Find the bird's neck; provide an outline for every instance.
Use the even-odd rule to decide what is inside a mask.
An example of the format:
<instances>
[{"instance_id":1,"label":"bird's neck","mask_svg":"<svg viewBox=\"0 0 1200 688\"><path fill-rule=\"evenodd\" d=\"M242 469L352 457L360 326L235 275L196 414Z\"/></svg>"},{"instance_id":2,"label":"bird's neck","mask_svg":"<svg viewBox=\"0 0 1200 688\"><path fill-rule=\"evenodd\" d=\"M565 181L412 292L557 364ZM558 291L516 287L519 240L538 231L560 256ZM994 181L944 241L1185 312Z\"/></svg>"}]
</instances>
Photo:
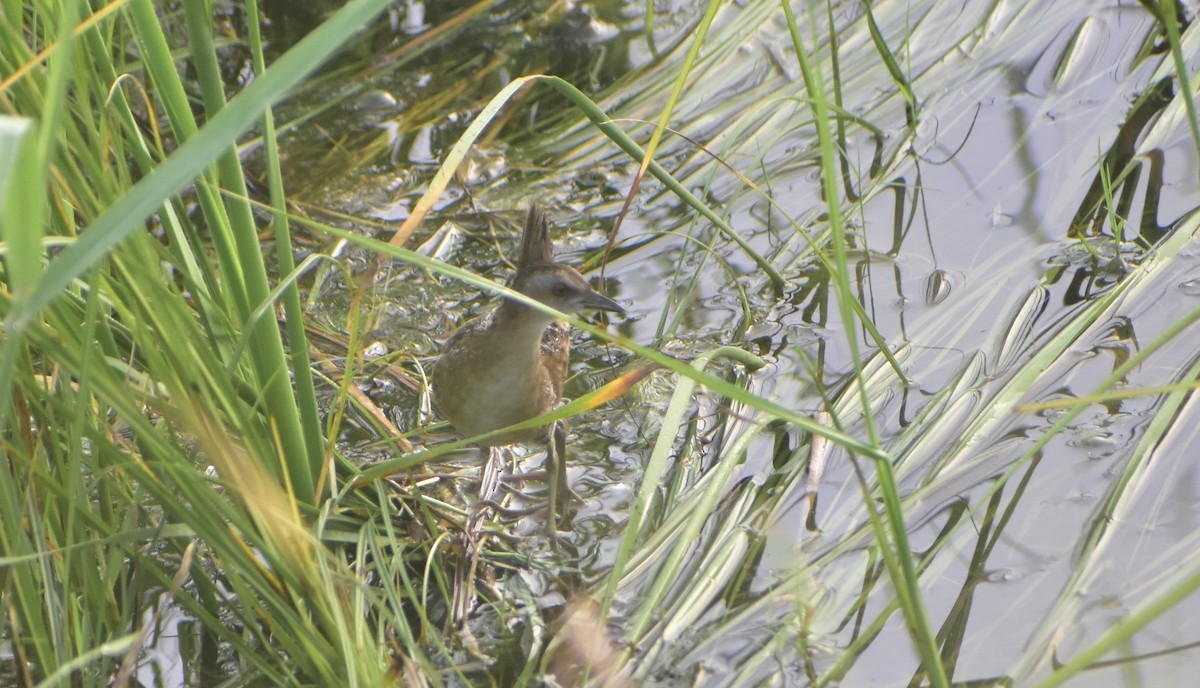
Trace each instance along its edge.
<instances>
[{"instance_id":1,"label":"bird's neck","mask_svg":"<svg viewBox=\"0 0 1200 688\"><path fill-rule=\"evenodd\" d=\"M505 299L503 303L498 307L495 317L495 331L513 339L513 345L520 345L529 344L535 351L539 348L542 335L546 328L557 319L554 316L512 300Z\"/></svg>"}]
</instances>

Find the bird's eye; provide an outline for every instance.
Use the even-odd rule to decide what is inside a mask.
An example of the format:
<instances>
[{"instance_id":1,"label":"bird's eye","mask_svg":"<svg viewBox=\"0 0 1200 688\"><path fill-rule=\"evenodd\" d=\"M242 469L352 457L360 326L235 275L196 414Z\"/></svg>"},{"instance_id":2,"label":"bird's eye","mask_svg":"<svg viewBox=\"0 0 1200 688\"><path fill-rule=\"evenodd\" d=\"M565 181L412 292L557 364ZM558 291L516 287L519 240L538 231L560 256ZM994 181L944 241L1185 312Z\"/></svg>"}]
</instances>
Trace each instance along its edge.
<instances>
[{"instance_id":1,"label":"bird's eye","mask_svg":"<svg viewBox=\"0 0 1200 688\"><path fill-rule=\"evenodd\" d=\"M568 295L569 289L567 285L560 283L553 285L552 290L551 290L554 296L559 297L564 297Z\"/></svg>"}]
</instances>

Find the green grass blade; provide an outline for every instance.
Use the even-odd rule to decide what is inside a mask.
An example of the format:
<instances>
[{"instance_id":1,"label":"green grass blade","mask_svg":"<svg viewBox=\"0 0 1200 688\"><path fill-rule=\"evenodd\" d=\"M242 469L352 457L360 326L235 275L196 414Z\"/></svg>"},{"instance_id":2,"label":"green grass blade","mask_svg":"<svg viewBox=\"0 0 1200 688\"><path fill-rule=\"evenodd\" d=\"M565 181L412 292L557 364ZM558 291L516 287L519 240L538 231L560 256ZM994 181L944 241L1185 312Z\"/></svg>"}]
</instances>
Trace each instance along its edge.
<instances>
[{"instance_id":1,"label":"green grass blade","mask_svg":"<svg viewBox=\"0 0 1200 688\"><path fill-rule=\"evenodd\" d=\"M388 6L387 0L350 0L338 13L307 36L273 65L271 71L259 78L185 143L151 175L141 181L84 231L77 242L63 250L32 293L14 302L5 322L9 332L18 333L28 326L36 313L95 265L170 197L199 175L228 145L260 119L265 110L339 48L339 39L348 36Z\"/></svg>"}]
</instances>

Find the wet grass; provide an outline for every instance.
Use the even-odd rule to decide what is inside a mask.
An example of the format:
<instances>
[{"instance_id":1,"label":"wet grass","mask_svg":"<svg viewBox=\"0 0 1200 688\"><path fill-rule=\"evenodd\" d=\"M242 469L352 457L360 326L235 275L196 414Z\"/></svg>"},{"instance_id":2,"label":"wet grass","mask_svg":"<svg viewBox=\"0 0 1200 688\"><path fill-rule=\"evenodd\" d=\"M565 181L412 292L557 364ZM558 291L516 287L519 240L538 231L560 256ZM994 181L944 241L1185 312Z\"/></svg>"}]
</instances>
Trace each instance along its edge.
<instances>
[{"instance_id":1,"label":"wet grass","mask_svg":"<svg viewBox=\"0 0 1200 688\"><path fill-rule=\"evenodd\" d=\"M962 681L1060 685L1090 671L1147 669L1153 653L1188 655L1186 634L1152 650L1130 649L1160 619L1181 617L1200 580L1194 534L1164 546L1126 526L1162 516L1151 487L1167 490L1193 445L1196 310L1175 304L1150 323L1138 320L1186 277L1200 199L1183 192L1185 211L1161 225L1164 151L1200 150L1194 107L1177 86L1198 33L1168 0L1142 8L1142 49L1101 107L1112 125L1044 210L1016 215L1054 247L1033 280L1011 266L1029 245L1015 239L969 266L973 273L946 296L935 288L923 308L883 309L877 276L917 258L913 227L924 227L935 267L936 191L925 185L970 144L984 93L1007 72L974 65L1020 63L1065 102L1087 85L1091 18L1064 4L954 11L932 4L874 3L860 15L829 5L798 10L771 2L709 3L694 30L664 29L652 60L593 94L560 77L520 75L487 92L482 76L442 94L472 115L440 149L440 164L407 177L408 216L385 241L307 218L289 196L277 132L302 129L310 113L278 126L271 109L282 97L340 79L364 89L484 16L488 2L468 6L385 59L310 75L389 4L354 0L267 67L256 29L243 41L256 78L231 90L221 72L224 41L203 3L185 2L177 17L141 0L91 13L72 3L4 3L0 47L0 220L4 229L0 401L4 475L0 476L0 585L6 677L22 685L108 685L161 669L142 652L168 647L171 614L187 617L183 671L163 683L356 685L535 684L544 676L620 684L854 682L945 686ZM378 410L360 391L382 275L402 265L418 280L450 280L487 293L523 298L422 244L451 191L466 186L472 207L513 209L540 192L635 226L640 242L614 226L610 273L633 287L643 266L672 257L666 297L637 307L658 316L616 332L574 319L576 328L612 346L626 366L553 414L568 419L611 403L646 435L612 439L637 459L627 497L600 507L620 528L578 549L607 548L597 568L581 571L570 547L522 543L507 520L483 524L480 585L463 585L471 474L437 462L472 439L410 449L383 412L368 425L384 458L362 467L339 442L353 422ZM1053 555L1070 559L1017 592L1024 616L974 611L1033 544L1053 498L1039 486L1093 421L1111 429L1133 407L1142 418L1089 510ZM321 262L350 295L341 331L346 348L332 357L309 339L322 328L300 297ZM471 188L462 172L499 141L521 142L522 186L505 177ZM1150 552L1135 591L1113 591L1118 617L1091 615L1115 559L1133 550ZM538 167L565 179L596 172L630 196L598 199L565 182L539 189ZM237 143L260 142L265 193L251 193ZM556 103L536 141L512 117L537 101ZM703 333L690 330L705 303L724 303L737 315ZM399 373L420 404L426 351L413 351ZM1027 44L1057 48L1053 71L1023 58ZM1044 126L1039 118L1019 133L1012 159L1044 152L1023 147ZM1020 647L979 649L1002 621ZM834 447L821 478L809 461L817 437ZM297 264L296 245L335 240ZM461 628L452 617L465 599L474 612ZM558 5L527 22L554 26ZM1076 26L1073 40L1056 44L1062 26ZM636 389L648 375L662 394ZM1111 366L1085 367L1113 351Z\"/></svg>"}]
</instances>

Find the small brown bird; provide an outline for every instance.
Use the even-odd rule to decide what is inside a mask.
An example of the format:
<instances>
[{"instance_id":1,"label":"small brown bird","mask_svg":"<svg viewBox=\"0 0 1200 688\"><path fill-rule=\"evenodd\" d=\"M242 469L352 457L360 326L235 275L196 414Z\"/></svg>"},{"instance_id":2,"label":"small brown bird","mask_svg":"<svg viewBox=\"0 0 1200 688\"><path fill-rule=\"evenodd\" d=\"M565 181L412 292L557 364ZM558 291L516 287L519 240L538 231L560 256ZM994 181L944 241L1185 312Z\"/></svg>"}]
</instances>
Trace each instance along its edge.
<instances>
[{"instance_id":1,"label":"small brown bird","mask_svg":"<svg viewBox=\"0 0 1200 688\"><path fill-rule=\"evenodd\" d=\"M553 410L560 402L567 369L570 344L569 325L565 321L508 298L492 311L465 324L450 337L432 374L433 397L442 412L463 437L471 437L534 418ZM541 208L532 205L527 216L517 269L510 288L565 314L590 309L624 313L619 303L593 290L577 270L555 261L547 222ZM480 440L481 446L490 447L550 439L545 427L503 434Z\"/></svg>"}]
</instances>

